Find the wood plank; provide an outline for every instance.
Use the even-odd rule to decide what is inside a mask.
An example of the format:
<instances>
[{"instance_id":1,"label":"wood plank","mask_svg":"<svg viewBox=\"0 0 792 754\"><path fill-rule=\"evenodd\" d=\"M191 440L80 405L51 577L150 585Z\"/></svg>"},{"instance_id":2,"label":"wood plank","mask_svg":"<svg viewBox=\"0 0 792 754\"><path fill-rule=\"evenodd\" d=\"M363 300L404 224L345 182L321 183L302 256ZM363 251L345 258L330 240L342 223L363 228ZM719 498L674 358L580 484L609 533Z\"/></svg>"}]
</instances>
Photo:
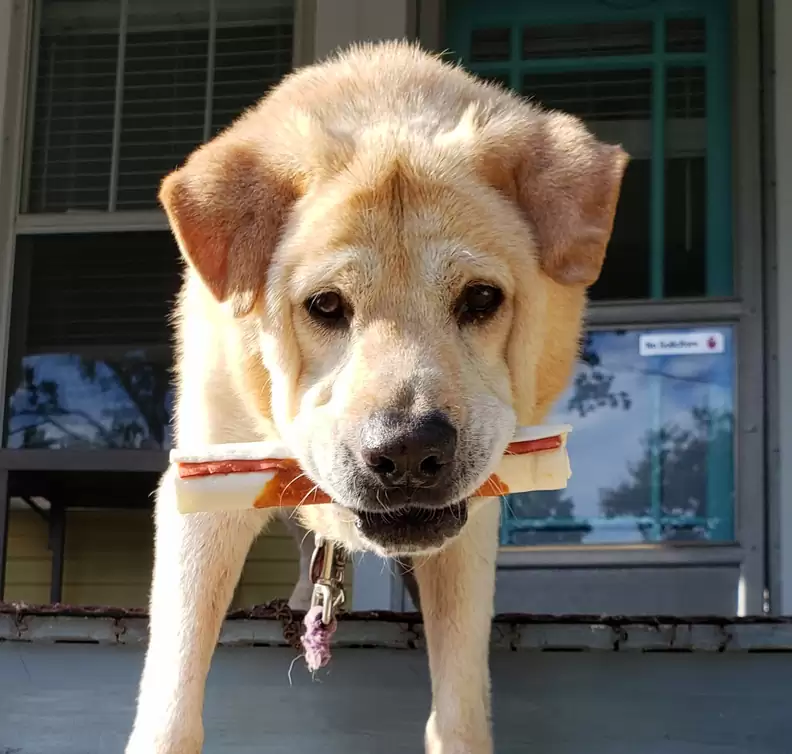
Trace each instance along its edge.
<instances>
[{"instance_id":1,"label":"wood plank","mask_svg":"<svg viewBox=\"0 0 792 754\"><path fill-rule=\"evenodd\" d=\"M492 656L496 750L500 754L550 753L567 754L789 754L789 699L792 692L792 654L709 653L551 653L494 651ZM215 655L205 700L206 754L260 754L263 745L268 754L376 752L380 754L412 754L422 749L423 730L430 703L426 656L420 651L373 649L336 649L328 672L317 683L298 662L289 676L294 650L263 648L220 648ZM6 642L0 648L0 726L4 748L39 754L105 754L122 751L131 725L143 656L142 648L85 645L41 645Z\"/></svg>"},{"instance_id":2,"label":"wood plank","mask_svg":"<svg viewBox=\"0 0 792 754\"><path fill-rule=\"evenodd\" d=\"M5 600L9 602L22 602L32 604L47 604L49 601L49 595L50 589L49 580L45 583L25 584L18 581L7 581L5 591Z\"/></svg>"},{"instance_id":3,"label":"wood plank","mask_svg":"<svg viewBox=\"0 0 792 754\"><path fill-rule=\"evenodd\" d=\"M64 584L64 603L82 605L107 605L134 608L146 608L148 603L150 584L148 583L132 584L128 583L107 585L94 583L70 584Z\"/></svg>"},{"instance_id":4,"label":"wood plank","mask_svg":"<svg viewBox=\"0 0 792 754\"><path fill-rule=\"evenodd\" d=\"M290 561L248 561L243 570L241 582L246 585L258 585L274 583L295 583L299 575L299 568L296 560Z\"/></svg>"}]
</instances>

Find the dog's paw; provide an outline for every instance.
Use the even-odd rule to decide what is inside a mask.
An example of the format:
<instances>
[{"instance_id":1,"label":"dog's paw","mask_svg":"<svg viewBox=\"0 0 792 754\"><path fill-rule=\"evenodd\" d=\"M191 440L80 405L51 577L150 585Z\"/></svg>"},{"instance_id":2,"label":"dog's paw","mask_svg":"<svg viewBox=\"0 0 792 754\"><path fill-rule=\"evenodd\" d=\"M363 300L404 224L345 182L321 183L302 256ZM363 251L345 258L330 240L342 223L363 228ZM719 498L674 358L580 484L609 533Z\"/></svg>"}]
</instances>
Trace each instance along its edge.
<instances>
[{"instance_id":1,"label":"dog's paw","mask_svg":"<svg viewBox=\"0 0 792 754\"><path fill-rule=\"evenodd\" d=\"M489 726L485 723L475 726L457 726L452 730L442 730L434 714L428 720L425 738L425 754L493 754L493 745Z\"/></svg>"},{"instance_id":2,"label":"dog's paw","mask_svg":"<svg viewBox=\"0 0 792 754\"><path fill-rule=\"evenodd\" d=\"M427 735L425 750L426 754L493 754L493 747L492 743L489 739L473 740L461 740L455 737L443 739L434 739L430 741Z\"/></svg>"}]
</instances>

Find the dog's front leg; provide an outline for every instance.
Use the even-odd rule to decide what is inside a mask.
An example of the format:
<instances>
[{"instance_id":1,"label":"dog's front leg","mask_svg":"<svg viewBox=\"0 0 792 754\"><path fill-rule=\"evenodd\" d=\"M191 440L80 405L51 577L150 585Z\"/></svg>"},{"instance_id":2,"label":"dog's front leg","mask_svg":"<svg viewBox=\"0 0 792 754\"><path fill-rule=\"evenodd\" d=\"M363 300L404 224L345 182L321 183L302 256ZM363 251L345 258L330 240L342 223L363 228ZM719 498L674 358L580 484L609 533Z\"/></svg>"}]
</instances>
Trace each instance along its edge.
<instances>
[{"instance_id":1,"label":"dog's front leg","mask_svg":"<svg viewBox=\"0 0 792 754\"><path fill-rule=\"evenodd\" d=\"M182 515L178 513L172 472L163 475L157 495L155 560L150 609L149 644L142 677L134 728L126 750L126 754L199 754L203 741L202 711L206 678L224 615L229 605L251 543L265 522L267 514L258 510L239 513Z\"/></svg>"},{"instance_id":2,"label":"dog's front leg","mask_svg":"<svg viewBox=\"0 0 792 754\"><path fill-rule=\"evenodd\" d=\"M462 533L451 545L437 554L416 560L415 574L419 585L424 625L426 633L432 682L433 702L426 733L426 754L491 754L493 750L490 716L489 650L494 598L495 566L498 542L499 503L494 499L481 503Z\"/></svg>"}]
</instances>

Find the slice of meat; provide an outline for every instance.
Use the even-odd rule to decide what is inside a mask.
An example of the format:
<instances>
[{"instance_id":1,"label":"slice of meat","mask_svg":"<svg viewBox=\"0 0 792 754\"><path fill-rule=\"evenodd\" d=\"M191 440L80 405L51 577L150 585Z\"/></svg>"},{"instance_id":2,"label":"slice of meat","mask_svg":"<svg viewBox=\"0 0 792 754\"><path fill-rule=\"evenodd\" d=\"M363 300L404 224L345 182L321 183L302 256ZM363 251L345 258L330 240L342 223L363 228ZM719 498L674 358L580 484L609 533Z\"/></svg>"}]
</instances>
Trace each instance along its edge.
<instances>
[{"instance_id":1,"label":"slice of meat","mask_svg":"<svg viewBox=\"0 0 792 754\"><path fill-rule=\"evenodd\" d=\"M532 440L520 441L509 443L506 453L518 455L547 450L554 450L562 447L563 441L560 435L534 439Z\"/></svg>"},{"instance_id":2,"label":"slice of meat","mask_svg":"<svg viewBox=\"0 0 792 754\"><path fill-rule=\"evenodd\" d=\"M492 474L485 483L480 486L476 491L474 496L481 497L499 497L509 494L510 490L503 480L496 474Z\"/></svg>"},{"instance_id":3,"label":"slice of meat","mask_svg":"<svg viewBox=\"0 0 792 754\"><path fill-rule=\"evenodd\" d=\"M274 476L265 486L252 505L256 508L291 507L308 504L330 503L330 497L316 485L304 474L296 461L292 459L230 459L228 460L186 463L177 464L179 477L183 479L196 479L219 475L227 476L232 474L249 473L276 472Z\"/></svg>"},{"instance_id":4,"label":"slice of meat","mask_svg":"<svg viewBox=\"0 0 792 754\"><path fill-rule=\"evenodd\" d=\"M262 459L258 460L236 459L234 460L225 460L187 463L181 462L177 464L179 477L182 478L203 477L217 474L250 473L286 470L288 462L286 459Z\"/></svg>"},{"instance_id":5,"label":"slice of meat","mask_svg":"<svg viewBox=\"0 0 792 754\"><path fill-rule=\"evenodd\" d=\"M331 503L331 498L303 473L296 461L286 460L281 462L277 473L266 485L253 504L254 508L295 507L306 505Z\"/></svg>"}]
</instances>

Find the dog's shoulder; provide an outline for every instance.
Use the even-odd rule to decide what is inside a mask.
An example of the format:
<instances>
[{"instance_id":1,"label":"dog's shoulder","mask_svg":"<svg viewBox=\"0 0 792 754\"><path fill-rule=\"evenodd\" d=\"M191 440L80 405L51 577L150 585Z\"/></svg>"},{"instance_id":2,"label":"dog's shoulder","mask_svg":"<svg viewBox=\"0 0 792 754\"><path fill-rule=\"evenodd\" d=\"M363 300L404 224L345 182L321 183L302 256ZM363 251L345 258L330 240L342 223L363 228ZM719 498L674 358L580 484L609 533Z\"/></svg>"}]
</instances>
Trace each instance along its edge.
<instances>
[{"instance_id":1,"label":"dog's shoulder","mask_svg":"<svg viewBox=\"0 0 792 754\"><path fill-rule=\"evenodd\" d=\"M257 373L264 370L247 342L251 336L245 322L234 317L227 306L219 305L203 284L196 273L188 268L173 313L175 336L174 378L176 391L175 424L177 442L206 443L245 442L275 434L269 418L269 406L249 407L250 393L244 389L244 382L257 374L259 380L267 378ZM261 399L270 400L268 394Z\"/></svg>"}]
</instances>

